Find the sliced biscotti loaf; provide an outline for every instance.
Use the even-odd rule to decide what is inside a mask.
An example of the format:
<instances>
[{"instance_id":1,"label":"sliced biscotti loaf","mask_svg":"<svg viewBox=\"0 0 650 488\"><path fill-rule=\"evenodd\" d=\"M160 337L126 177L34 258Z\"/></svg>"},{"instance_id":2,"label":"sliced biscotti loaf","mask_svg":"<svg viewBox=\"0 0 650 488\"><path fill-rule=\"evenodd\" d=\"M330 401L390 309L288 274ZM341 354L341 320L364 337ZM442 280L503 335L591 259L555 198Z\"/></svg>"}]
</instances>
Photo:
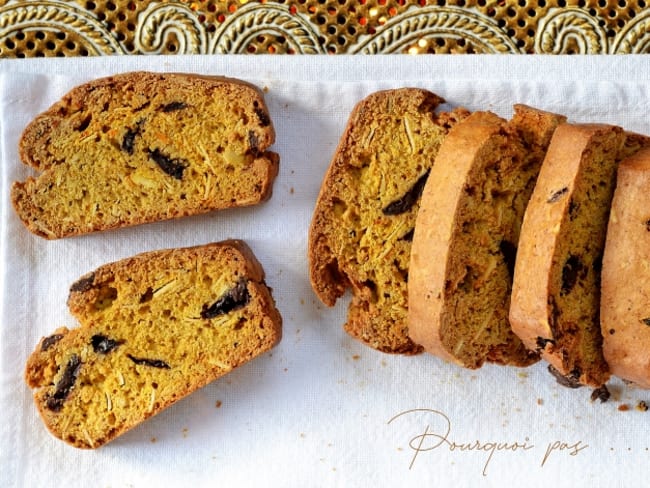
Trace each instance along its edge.
<instances>
[{"instance_id":1,"label":"sliced biscotti loaf","mask_svg":"<svg viewBox=\"0 0 650 488\"><path fill-rule=\"evenodd\" d=\"M624 157L634 153L645 140L637 135L627 135L621 128L607 125L579 125L565 124L556 129L523 222L515 270L510 316L512 328L530 349L539 352L568 383L600 386L610 377L609 369L603 357L599 313L602 257L611 202L615 184L618 163Z\"/></svg>"},{"instance_id":2,"label":"sliced biscotti loaf","mask_svg":"<svg viewBox=\"0 0 650 488\"><path fill-rule=\"evenodd\" d=\"M262 93L254 86L232 79L184 74L133 72L92 81L75 88L49 109L35 118L25 129L20 142L20 153L22 161L43 173L12 185L11 199L18 215L31 231L46 238L54 238L196 214L218 209L256 204L269 197L278 168L278 155L266 149L274 142L275 134Z\"/></svg>"},{"instance_id":3,"label":"sliced biscotti loaf","mask_svg":"<svg viewBox=\"0 0 650 488\"><path fill-rule=\"evenodd\" d=\"M514 117L508 122L489 112L476 112L451 129L441 148L425 188L416 222L411 255L408 289L409 299L409 335L417 343L422 344L426 351L469 368L478 368L486 361L517 366L526 366L538 360L538 356L526 348L510 329L508 314L513 270L521 222L548 144L556 127L566 119L562 116L519 105L515 107Z\"/></svg>"},{"instance_id":4,"label":"sliced biscotti loaf","mask_svg":"<svg viewBox=\"0 0 650 488\"><path fill-rule=\"evenodd\" d=\"M618 167L617 182L610 213L602 266L600 316L603 339L603 354L612 374L630 381L643 388L650 388L650 296L650 148L644 148L634 155L622 161Z\"/></svg>"},{"instance_id":5,"label":"sliced biscotti loaf","mask_svg":"<svg viewBox=\"0 0 650 488\"><path fill-rule=\"evenodd\" d=\"M421 192L441 143L450 127L467 115L467 110L459 109L446 113L436 113L436 106L443 101L436 95L423 89L405 88L374 93L363 100L354 108L321 187L311 225L309 241L310 276L313 289L322 301L331 306L351 286L353 295L345 328L348 333L380 351L396 353L416 353L422 350L408 338L406 319L408 267L412 235Z\"/></svg>"},{"instance_id":6,"label":"sliced biscotti loaf","mask_svg":"<svg viewBox=\"0 0 650 488\"><path fill-rule=\"evenodd\" d=\"M245 243L238 241L225 241L204 246L150 252L103 266L82 278L71 286L68 306L82 326L71 330L62 328L42 339L28 360L25 373L28 386L35 388L34 399L45 425L57 437L79 448L97 448L192 392L273 347L281 338L281 319L269 290L264 283L264 274L261 266Z\"/></svg>"}]
</instances>

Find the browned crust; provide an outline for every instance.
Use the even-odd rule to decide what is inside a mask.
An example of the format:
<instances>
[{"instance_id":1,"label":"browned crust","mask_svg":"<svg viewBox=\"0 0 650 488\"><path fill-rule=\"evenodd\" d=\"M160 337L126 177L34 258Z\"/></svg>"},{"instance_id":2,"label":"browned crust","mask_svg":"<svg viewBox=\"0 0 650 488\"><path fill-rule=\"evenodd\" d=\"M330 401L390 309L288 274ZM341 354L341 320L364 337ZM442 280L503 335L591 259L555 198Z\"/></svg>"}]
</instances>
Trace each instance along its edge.
<instances>
[{"instance_id":1,"label":"browned crust","mask_svg":"<svg viewBox=\"0 0 650 488\"><path fill-rule=\"evenodd\" d=\"M612 374L632 382L641 388L650 388L650 356L648 352L650 344L650 272L650 209L650 148L646 148L621 162L618 171L617 184L612 204L603 259L600 314L603 339L603 353Z\"/></svg>"},{"instance_id":2,"label":"browned crust","mask_svg":"<svg viewBox=\"0 0 650 488\"><path fill-rule=\"evenodd\" d=\"M10 193L12 205L24 224L32 233L48 239L52 239L181 217L237 206L258 204L270 198L274 181L279 171L279 155L267 149L275 142L275 132L262 91L257 87L241 80L218 76L208 76L186 73L158 73L141 71L119 74L94 80L75 87L47 110L36 116L24 130L19 143L19 153L23 163L45 173L36 178L30 177L24 182L14 182ZM200 208L185 208L181 205L145 214L137 210L127 218L109 223L95 222L88 226L81 226L74 223L42 223L38 217L40 210L31 200L31 193L37 190L41 176L59 163L50 151L51 129L81 116L81 109L97 114L103 110L101 106L92 106L89 101L93 93L106 89L143 94L178 89L207 94L215 90L220 90L220 96L241 100L247 100L250 104L247 115L251 121L258 114L264 121L257 124L249 122L250 126L255 128L257 150L249 171L261 180L255 201L215 203L206 200Z\"/></svg>"},{"instance_id":3,"label":"browned crust","mask_svg":"<svg viewBox=\"0 0 650 488\"><path fill-rule=\"evenodd\" d=\"M134 276L139 272L145 272L154 258L159 266L162 263L193 262L197 256L209 257L218 255L227 259L237 269L238 275L247 278L247 289L252 301L261 317L265 338L258 351L243 352L233 367L243 364L262 352L270 349L280 341L282 333L282 318L276 307L269 288L264 284L264 272L261 265L245 242L238 240L229 240L195 247L146 252L136 256L102 266L93 272L86 275L72 285L68 303L71 311L80 321L81 326L76 329L59 328L53 333L61 337L49 348L43 351L43 345L49 338L43 338L28 359L25 371L25 379L28 386L35 389L34 396L35 403L45 425L53 435L79 448L97 448L129 430L189 394L228 372L213 368L206 370L202 376L195 376L186 388L159 402L155 409L137 414L134 422L118 425L106 432L104 437L92 439L92 443L81 436L72 441L68 439L56 428L51 420L56 414L46 407L46 387L52 384L52 380L58 369L54 357L59 340L65 342L68 335L72 336L95 325L88 322L85 311L97 298L97 291L104 284Z\"/></svg>"}]
</instances>

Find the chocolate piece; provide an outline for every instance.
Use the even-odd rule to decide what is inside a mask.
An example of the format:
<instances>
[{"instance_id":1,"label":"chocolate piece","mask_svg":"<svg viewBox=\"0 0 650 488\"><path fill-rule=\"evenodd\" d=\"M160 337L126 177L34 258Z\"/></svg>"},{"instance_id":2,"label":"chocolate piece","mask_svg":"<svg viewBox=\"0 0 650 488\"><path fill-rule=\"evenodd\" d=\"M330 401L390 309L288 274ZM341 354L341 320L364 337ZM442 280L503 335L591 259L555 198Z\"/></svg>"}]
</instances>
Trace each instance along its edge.
<instances>
[{"instance_id":1,"label":"chocolate piece","mask_svg":"<svg viewBox=\"0 0 650 488\"><path fill-rule=\"evenodd\" d=\"M565 187L555 192L548 198L547 203L554 203L560 200L560 198L564 195L568 193L568 187Z\"/></svg>"},{"instance_id":2,"label":"chocolate piece","mask_svg":"<svg viewBox=\"0 0 650 488\"><path fill-rule=\"evenodd\" d=\"M430 172L428 169L407 192L404 196L388 204L382 211L386 215L397 215L408 212L420 197L422 193Z\"/></svg>"},{"instance_id":3,"label":"chocolate piece","mask_svg":"<svg viewBox=\"0 0 650 488\"><path fill-rule=\"evenodd\" d=\"M248 140L250 148L250 152L255 156L257 157L259 154L259 140L256 133L254 131L250 130L248 132Z\"/></svg>"},{"instance_id":4,"label":"chocolate piece","mask_svg":"<svg viewBox=\"0 0 650 488\"><path fill-rule=\"evenodd\" d=\"M165 105L160 106L160 110L165 113L181 110L187 107L187 104L183 102L179 101L175 101Z\"/></svg>"},{"instance_id":5,"label":"chocolate piece","mask_svg":"<svg viewBox=\"0 0 650 488\"><path fill-rule=\"evenodd\" d=\"M269 126L271 122L269 117L267 113L262 109L258 107L255 107L254 110L260 122L260 125L264 127Z\"/></svg>"},{"instance_id":6,"label":"chocolate piece","mask_svg":"<svg viewBox=\"0 0 650 488\"><path fill-rule=\"evenodd\" d=\"M569 210L568 208L569 217L570 221L573 221L577 216L577 212L580 208L580 204L575 202L573 199L569 202Z\"/></svg>"},{"instance_id":7,"label":"chocolate piece","mask_svg":"<svg viewBox=\"0 0 650 488\"><path fill-rule=\"evenodd\" d=\"M134 154L134 149L135 139L140 133L141 129L144 119L140 119L136 124L135 128L128 128L122 140L121 149L128 153L130 155Z\"/></svg>"},{"instance_id":8,"label":"chocolate piece","mask_svg":"<svg viewBox=\"0 0 650 488\"><path fill-rule=\"evenodd\" d=\"M641 319L641 322L648 326L650 326L650 317L645 318Z\"/></svg>"},{"instance_id":9,"label":"chocolate piece","mask_svg":"<svg viewBox=\"0 0 650 488\"><path fill-rule=\"evenodd\" d=\"M140 298L139 303L145 303L149 301L153 298L153 291L151 287L148 287L144 294L142 294Z\"/></svg>"},{"instance_id":10,"label":"chocolate piece","mask_svg":"<svg viewBox=\"0 0 650 488\"><path fill-rule=\"evenodd\" d=\"M579 381L580 376L581 372L577 369L572 370L568 375L564 375L559 372L556 368L549 364L548 370L556 379L559 384L566 387L575 389L583 386Z\"/></svg>"},{"instance_id":11,"label":"chocolate piece","mask_svg":"<svg viewBox=\"0 0 650 488\"><path fill-rule=\"evenodd\" d=\"M46 351L50 348L60 340L62 339L63 335L64 334L54 334L52 335L47 337L42 340L41 345L41 351Z\"/></svg>"},{"instance_id":12,"label":"chocolate piece","mask_svg":"<svg viewBox=\"0 0 650 488\"><path fill-rule=\"evenodd\" d=\"M414 228L410 230L397 240L402 240L408 242L412 242L414 235Z\"/></svg>"},{"instance_id":13,"label":"chocolate piece","mask_svg":"<svg viewBox=\"0 0 650 488\"><path fill-rule=\"evenodd\" d=\"M186 162L180 159L173 159L163 153L158 149L154 149L153 151L149 151L149 157L168 175L178 180L181 180L183 176L183 172L187 166Z\"/></svg>"},{"instance_id":14,"label":"chocolate piece","mask_svg":"<svg viewBox=\"0 0 650 488\"><path fill-rule=\"evenodd\" d=\"M508 269L511 278L514 274L515 262L517 249L515 245L511 242L506 240L502 240L499 245L500 251L504 258L505 263Z\"/></svg>"},{"instance_id":15,"label":"chocolate piece","mask_svg":"<svg viewBox=\"0 0 650 488\"><path fill-rule=\"evenodd\" d=\"M80 132L84 131L88 126L89 126L92 119L92 114L88 114L83 120L79 126L74 129Z\"/></svg>"},{"instance_id":16,"label":"chocolate piece","mask_svg":"<svg viewBox=\"0 0 650 488\"><path fill-rule=\"evenodd\" d=\"M548 344L555 345L555 341L552 339L545 338L538 336L536 340L536 346L537 352L538 352L544 349Z\"/></svg>"},{"instance_id":17,"label":"chocolate piece","mask_svg":"<svg viewBox=\"0 0 650 488\"><path fill-rule=\"evenodd\" d=\"M237 284L211 305L204 304L200 314L201 318L210 319L220 315L226 314L230 312L246 305L250 298L247 287L247 281L242 278Z\"/></svg>"},{"instance_id":18,"label":"chocolate piece","mask_svg":"<svg viewBox=\"0 0 650 488\"><path fill-rule=\"evenodd\" d=\"M588 272L588 268L583 263L579 257L575 255L570 255L564 265L562 272L562 281L561 294L564 295L570 293L575 286L578 280L583 280L586 276Z\"/></svg>"},{"instance_id":19,"label":"chocolate piece","mask_svg":"<svg viewBox=\"0 0 650 488\"><path fill-rule=\"evenodd\" d=\"M163 369L170 369L170 366L165 362L161 360L157 359L141 358L135 357L131 354L127 354L127 357L135 363L135 364L142 365Z\"/></svg>"},{"instance_id":20,"label":"chocolate piece","mask_svg":"<svg viewBox=\"0 0 650 488\"><path fill-rule=\"evenodd\" d=\"M611 395L606 385L603 385L593 390L590 398L592 402L598 400L602 403L608 401Z\"/></svg>"},{"instance_id":21,"label":"chocolate piece","mask_svg":"<svg viewBox=\"0 0 650 488\"><path fill-rule=\"evenodd\" d=\"M46 407L55 412L60 411L65 400L74 386L82 364L80 358L76 355L72 355L69 360L62 376L56 385L54 393L46 399Z\"/></svg>"},{"instance_id":22,"label":"chocolate piece","mask_svg":"<svg viewBox=\"0 0 650 488\"><path fill-rule=\"evenodd\" d=\"M100 334L92 335L91 342L94 352L101 354L106 354L108 353L120 345L124 343L124 341L119 341L112 339Z\"/></svg>"}]
</instances>

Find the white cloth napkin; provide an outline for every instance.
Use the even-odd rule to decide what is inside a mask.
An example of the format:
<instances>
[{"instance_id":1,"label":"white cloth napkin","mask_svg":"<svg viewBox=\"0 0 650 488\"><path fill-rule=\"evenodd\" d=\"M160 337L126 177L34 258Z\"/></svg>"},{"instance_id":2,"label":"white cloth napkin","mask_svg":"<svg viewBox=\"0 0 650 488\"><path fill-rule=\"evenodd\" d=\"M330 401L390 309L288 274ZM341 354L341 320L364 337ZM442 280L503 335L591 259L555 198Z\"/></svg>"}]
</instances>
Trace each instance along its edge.
<instances>
[{"instance_id":1,"label":"white cloth napkin","mask_svg":"<svg viewBox=\"0 0 650 488\"><path fill-rule=\"evenodd\" d=\"M284 486L548 486L630 486L646 474L650 441L646 433L650 414L634 408L640 400L650 400L650 393L632 389L615 380L612 400L604 404L589 402L590 389L569 390L556 384L541 363L525 370L488 365L477 371L463 370L431 356L401 357L378 353L348 337L342 330L348 298L330 309L320 304L310 288L306 253L308 227L320 183L354 103L375 90L409 85L429 88L445 98L451 106L463 105L472 110L488 109L508 118L516 102L566 114L572 120L614 123L650 135L650 59L642 57L536 57L494 56L350 57L178 56L0 61L0 185L0 483L4 486ZM278 136L274 149L281 154L281 168L272 199L261 206L48 242L27 232L12 211L8 195L10 183L33 173L18 160L17 141L26 123L77 84L99 76L139 69L239 76L264 88ZM230 238L246 239L262 263L284 321L284 339L277 348L201 390L99 450L82 452L53 438L41 423L23 378L24 363L40 338L62 325L76 326L65 305L70 283L101 264L152 249L192 245ZM618 411L622 403L632 407L628 412Z\"/></svg>"}]
</instances>

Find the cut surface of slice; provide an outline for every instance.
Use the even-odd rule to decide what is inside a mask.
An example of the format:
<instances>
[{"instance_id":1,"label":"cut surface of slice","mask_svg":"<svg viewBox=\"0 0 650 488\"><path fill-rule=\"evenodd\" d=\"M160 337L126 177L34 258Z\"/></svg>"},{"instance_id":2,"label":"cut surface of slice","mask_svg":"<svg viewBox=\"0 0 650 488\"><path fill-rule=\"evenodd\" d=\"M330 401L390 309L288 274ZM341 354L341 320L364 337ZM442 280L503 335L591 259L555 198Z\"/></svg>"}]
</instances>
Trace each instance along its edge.
<instances>
[{"instance_id":1,"label":"cut surface of slice","mask_svg":"<svg viewBox=\"0 0 650 488\"><path fill-rule=\"evenodd\" d=\"M451 112L436 113L436 107L443 101L437 95L422 89L404 88L373 93L354 108L323 182L312 220L309 241L310 278L313 289L324 303L331 306L351 287L353 294L345 329L350 335L383 352L413 354L422 349L408 338L406 320L408 268L411 242L421 192L441 143L450 127L467 115L467 110L457 109Z\"/></svg>"},{"instance_id":2,"label":"cut surface of slice","mask_svg":"<svg viewBox=\"0 0 650 488\"><path fill-rule=\"evenodd\" d=\"M30 231L49 239L197 214L219 209L257 204L270 196L273 182L278 172L278 155L266 149L274 142L275 134L262 94L256 87L237 80L188 74L172 74L132 72L94 80L73 89L49 109L36 117L24 130L20 143L20 155L23 162L37 170L39 175L13 184L10 197L18 215Z\"/></svg>"},{"instance_id":3,"label":"cut surface of slice","mask_svg":"<svg viewBox=\"0 0 650 488\"><path fill-rule=\"evenodd\" d=\"M620 160L637 151L644 140L636 135L628 135L619 127L595 124L563 124L555 133L524 219L515 271L510 318L513 329L530 349L539 351L557 372L572 383L599 387L609 379L610 372L603 356L600 323L600 294L602 261L608 218Z\"/></svg>"},{"instance_id":4,"label":"cut surface of slice","mask_svg":"<svg viewBox=\"0 0 650 488\"><path fill-rule=\"evenodd\" d=\"M548 144L556 127L566 119L562 116L518 105L512 120L508 122L491 112L476 112L451 129L441 148L424 191L416 223L410 264L409 295L409 333L414 342L422 344L426 351L468 368L479 368L485 361L516 366L527 366L538 360L537 354L527 349L510 328L508 317L513 270L522 218Z\"/></svg>"},{"instance_id":5,"label":"cut surface of slice","mask_svg":"<svg viewBox=\"0 0 650 488\"><path fill-rule=\"evenodd\" d=\"M246 244L241 241L226 241L197 247L154 251L103 266L73 283L67 304L82 326L73 329L61 328L42 339L28 360L25 374L28 385L35 389L34 399L45 425L57 437L76 447L85 448L99 447L192 392L272 348L281 338L281 317L265 284L263 270Z\"/></svg>"}]
</instances>

